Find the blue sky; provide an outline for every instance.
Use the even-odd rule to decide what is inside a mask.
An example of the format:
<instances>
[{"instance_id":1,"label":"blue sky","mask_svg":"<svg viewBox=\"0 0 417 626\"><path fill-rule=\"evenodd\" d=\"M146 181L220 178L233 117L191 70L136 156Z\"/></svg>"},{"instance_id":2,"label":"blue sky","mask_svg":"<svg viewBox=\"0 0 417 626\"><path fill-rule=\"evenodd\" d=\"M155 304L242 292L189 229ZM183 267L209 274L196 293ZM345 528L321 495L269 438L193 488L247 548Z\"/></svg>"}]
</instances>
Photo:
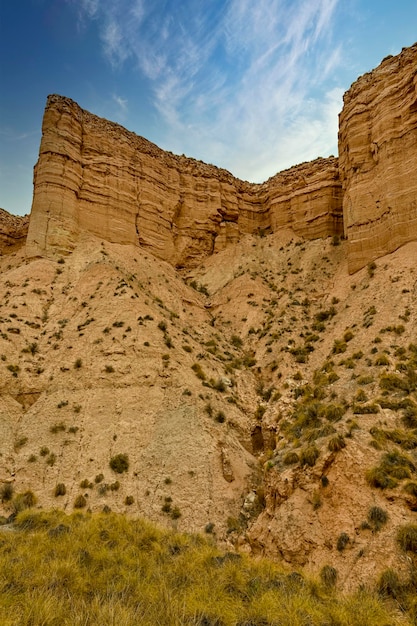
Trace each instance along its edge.
<instances>
[{"instance_id":1,"label":"blue sky","mask_svg":"<svg viewBox=\"0 0 417 626\"><path fill-rule=\"evenodd\" d=\"M225 168L240 178L259 183L286 167L318 157L337 153L337 128L343 93L357 77L376 66L387 54L396 54L417 40L417 0L220 0L0 0L0 207L18 215L30 212L32 193L32 174L39 150L42 117L47 95L54 92L70 97L91 112L117 122L174 153L185 154Z\"/></svg>"}]
</instances>

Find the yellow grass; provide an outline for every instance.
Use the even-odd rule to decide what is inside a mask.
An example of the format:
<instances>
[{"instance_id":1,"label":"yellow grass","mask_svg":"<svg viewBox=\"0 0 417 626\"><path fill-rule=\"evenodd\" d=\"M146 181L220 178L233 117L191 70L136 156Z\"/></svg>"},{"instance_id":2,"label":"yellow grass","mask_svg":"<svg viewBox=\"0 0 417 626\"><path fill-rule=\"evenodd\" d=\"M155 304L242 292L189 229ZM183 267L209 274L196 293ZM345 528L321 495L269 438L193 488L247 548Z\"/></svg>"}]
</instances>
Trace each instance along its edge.
<instances>
[{"instance_id":1,"label":"yellow grass","mask_svg":"<svg viewBox=\"0 0 417 626\"><path fill-rule=\"evenodd\" d=\"M222 554L211 541L200 536L180 534L162 530L142 520L131 521L121 515L73 513L70 517L60 512L47 513L29 510L19 514L12 530L0 530L0 625L5 626L72 626L100 625L135 626L198 626L306 626L377 626L409 623L391 615L380 599L369 591L345 597L299 575L288 575L272 562Z\"/></svg>"}]
</instances>

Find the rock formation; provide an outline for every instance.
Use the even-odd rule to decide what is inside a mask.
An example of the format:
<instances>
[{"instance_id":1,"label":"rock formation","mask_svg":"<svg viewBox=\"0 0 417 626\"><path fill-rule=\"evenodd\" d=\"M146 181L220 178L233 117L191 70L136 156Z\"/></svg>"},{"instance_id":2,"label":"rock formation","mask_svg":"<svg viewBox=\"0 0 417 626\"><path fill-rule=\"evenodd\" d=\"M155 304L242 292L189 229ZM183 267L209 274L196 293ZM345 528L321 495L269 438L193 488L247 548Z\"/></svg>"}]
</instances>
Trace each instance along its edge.
<instances>
[{"instance_id":1,"label":"rock formation","mask_svg":"<svg viewBox=\"0 0 417 626\"><path fill-rule=\"evenodd\" d=\"M417 152L417 43L394 57L387 57L378 68L358 79L344 96L344 106L340 117L339 150L340 174L343 187L343 208L345 232L349 241L348 252L350 273L355 271L376 258L394 250L417 237L417 178L416 174Z\"/></svg>"},{"instance_id":2,"label":"rock formation","mask_svg":"<svg viewBox=\"0 0 417 626\"><path fill-rule=\"evenodd\" d=\"M416 183L411 173L416 157L416 45L359 80L346 95L340 130L340 185L338 160L333 157L299 165L256 186L236 179L224 170L166 152L119 126L93 116L65 98L50 96L46 112L26 251L9 245L23 238L27 220L0 213L0 244L12 253L0 259L0 435L4 443L0 455L0 486L21 494L32 489L41 507L73 511L80 496L91 511L121 511L185 529L213 533L226 544L269 555L316 573L333 567L340 586L350 590L375 579L389 567L406 580L412 563L398 544L398 531L414 521L417 504L417 421L416 270L417 242L411 242L385 257L376 269L351 272L417 236L415 222ZM6 499L0 495L0 517L12 514L15 500ZM342 188L347 241L322 236L341 233ZM122 454L130 464L119 473L111 463ZM188 276L174 268L186 267Z\"/></svg>"},{"instance_id":3,"label":"rock formation","mask_svg":"<svg viewBox=\"0 0 417 626\"><path fill-rule=\"evenodd\" d=\"M0 254L6 254L25 244L28 230L29 220L29 216L20 217L12 215L0 208Z\"/></svg>"},{"instance_id":4,"label":"rock formation","mask_svg":"<svg viewBox=\"0 0 417 626\"><path fill-rule=\"evenodd\" d=\"M274 232L287 227L308 239L344 233L348 240L349 271L353 272L380 256L415 238L417 234L417 179L413 176L417 157L417 44L395 57L385 59L378 68L358 79L344 96L344 107L340 117L339 147L340 163L333 157L302 164L278 174L262 184L252 184L237 179L225 170L182 156L173 155L118 125L88 113L70 99L55 95L49 96L44 117L39 159L35 169L34 197L27 246L28 256L41 256L72 251L81 232L87 231L111 242L138 245L177 267L192 267L208 256L239 240L243 234Z\"/></svg>"},{"instance_id":5,"label":"rock formation","mask_svg":"<svg viewBox=\"0 0 417 626\"><path fill-rule=\"evenodd\" d=\"M298 234L311 238L342 232L341 192L336 158L321 159L292 168L273 177L261 186L240 181L224 170L195 160L165 152L153 144L118 125L92 115L67 98L54 95L48 98L43 124L43 131L39 160L35 169L34 197L27 246L28 256L49 255L55 251L62 253L72 250L81 232L87 231L111 242L140 245L159 257L177 266L188 266L238 240L243 233L270 232L283 227L290 227Z\"/></svg>"}]
</instances>

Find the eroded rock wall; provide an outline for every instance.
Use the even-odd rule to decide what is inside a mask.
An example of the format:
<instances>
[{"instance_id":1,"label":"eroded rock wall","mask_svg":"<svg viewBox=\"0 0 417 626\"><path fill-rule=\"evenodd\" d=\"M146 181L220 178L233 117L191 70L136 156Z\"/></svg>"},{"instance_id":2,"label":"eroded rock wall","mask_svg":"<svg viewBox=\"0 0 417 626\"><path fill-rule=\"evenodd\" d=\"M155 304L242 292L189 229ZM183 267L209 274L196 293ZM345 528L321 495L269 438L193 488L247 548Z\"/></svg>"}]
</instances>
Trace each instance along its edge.
<instances>
[{"instance_id":1,"label":"eroded rock wall","mask_svg":"<svg viewBox=\"0 0 417 626\"><path fill-rule=\"evenodd\" d=\"M1 255L9 253L24 245L27 236L29 220L29 216L15 216L0 208L0 253Z\"/></svg>"},{"instance_id":2,"label":"eroded rock wall","mask_svg":"<svg viewBox=\"0 0 417 626\"><path fill-rule=\"evenodd\" d=\"M71 251L81 231L87 231L111 242L133 244L148 248L154 255L178 266L192 266L205 257L237 241L243 233L270 232L282 227L291 227L298 234L311 238L342 232L342 203L336 158L321 159L294 167L258 185L238 180L225 170L195 160L165 152L153 144L118 125L89 113L67 98L54 95L48 98L43 123L43 134L34 179L34 196L27 245L28 256L40 256Z\"/></svg>"},{"instance_id":3,"label":"eroded rock wall","mask_svg":"<svg viewBox=\"0 0 417 626\"><path fill-rule=\"evenodd\" d=\"M396 249L405 243L417 239L417 43L397 56L385 59L379 67L359 78L344 95L344 106L340 116L339 147L339 165L343 191L344 226L348 241L349 271L354 272L375 259Z\"/></svg>"}]
</instances>

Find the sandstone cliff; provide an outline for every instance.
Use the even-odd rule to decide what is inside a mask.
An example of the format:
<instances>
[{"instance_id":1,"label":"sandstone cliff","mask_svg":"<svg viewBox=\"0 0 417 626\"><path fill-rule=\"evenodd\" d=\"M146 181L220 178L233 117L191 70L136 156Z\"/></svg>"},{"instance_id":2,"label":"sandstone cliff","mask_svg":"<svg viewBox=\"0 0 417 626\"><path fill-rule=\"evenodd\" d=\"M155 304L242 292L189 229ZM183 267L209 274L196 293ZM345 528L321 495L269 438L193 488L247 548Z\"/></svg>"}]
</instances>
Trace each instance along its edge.
<instances>
[{"instance_id":1,"label":"sandstone cliff","mask_svg":"<svg viewBox=\"0 0 417 626\"><path fill-rule=\"evenodd\" d=\"M341 232L341 198L337 158L321 159L289 169L258 186L239 181L226 171L165 152L140 137L80 109L74 102L57 96L50 97L45 115L26 256L18 249L0 261L0 431L4 445L0 455L0 483L20 492L34 490L40 506L73 509L80 495L91 510L117 510L187 529L212 532L224 543L267 554L318 573L324 565L337 569L339 585L347 588L368 582L389 566L406 579L411 561L398 547L397 531L414 520L417 505L417 380L415 242L410 242L372 267L347 275L374 258L415 237L412 206L415 183L410 173L415 152L414 46L359 80L347 94L341 120L341 159L347 240L314 238ZM390 212L381 217L366 195L376 180ZM109 463L119 453L128 455L130 467L119 475ZM4 216L1 233L19 233L21 222ZM14 503L2 499L0 513L9 515ZM403 117L390 130L390 115L397 110ZM379 127L383 141L371 142L374 137ZM173 267L187 267L187 278Z\"/></svg>"},{"instance_id":2,"label":"sandstone cliff","mask_svg":"<svg viewBox=\"0 0 417 626\"><path fill-rule=\"evenodd\" d=\"M222 249L229 243L238 241L242 234L274 231L278 228L288 227L308 238L323 236L342 232L341 192L336 158L321 159L295 167L272 178L264 184L256 185L238 180L228 172L195 160L165 152L153 144L115 124L84 111L74 101L55 95L48 98L43 124L43 131L39 160L35 168L34 195L27 246L28 256L67 252L72 250L81 232L86 231L112 242L138 245L176 266L190 266L207 256Z\"/></svg>"},{"instance_id":3,"label":"sandstone cliff","mask_svg":"<svg viewBox=\"0 0 417 626\"><path fill-rule=\"evenodd\" d=\"M45 111L39 159L35 169L34 196L27 245L28 256L52 255L72 251L81 232L89 232L112 242L140 246L177 267L192 267L211 254L239 241L243 234L270 233L286 227L308 239L344 233L348 240L349 271L354 272L376 258L417 237L417 180L414 173L417 156L417 48L416 44L397 56L385 59L378 68L358 79L344 96L344 106L340 115L339 158L320 159L291 168L258 185L238 180L226 171L183 156L175 156L116 124L92 115L67 98L55 95L49 97Z\"/></svg>"},{"instance_id":4,"label":"sandstone cliff","mask_svg":"<svg viewBox=\"0 0 417 626\"><path fill-rule=\"evenodd\" d=\"M345 231L348 241L349 270L353 272L378 257L394 250L405 243L417 239L417 178L416 174L417 154L417 43L397 56L385 59L378 68L358 79L344 96L344 106L340 116L339 149L340 173L343 186L343 207Z\"/></svg>"},{"instance_id":5,"label":"sandstone cliff","mask_svg":"<svg viewBox=\"0 0 417 626\"><path fill-rule=\"evenodd\" d=\"M0 208L0 254L6 254L25 244L28 230L29 220L29 216L20 217L12 215Z\"/></svg>"}]
</instances>

